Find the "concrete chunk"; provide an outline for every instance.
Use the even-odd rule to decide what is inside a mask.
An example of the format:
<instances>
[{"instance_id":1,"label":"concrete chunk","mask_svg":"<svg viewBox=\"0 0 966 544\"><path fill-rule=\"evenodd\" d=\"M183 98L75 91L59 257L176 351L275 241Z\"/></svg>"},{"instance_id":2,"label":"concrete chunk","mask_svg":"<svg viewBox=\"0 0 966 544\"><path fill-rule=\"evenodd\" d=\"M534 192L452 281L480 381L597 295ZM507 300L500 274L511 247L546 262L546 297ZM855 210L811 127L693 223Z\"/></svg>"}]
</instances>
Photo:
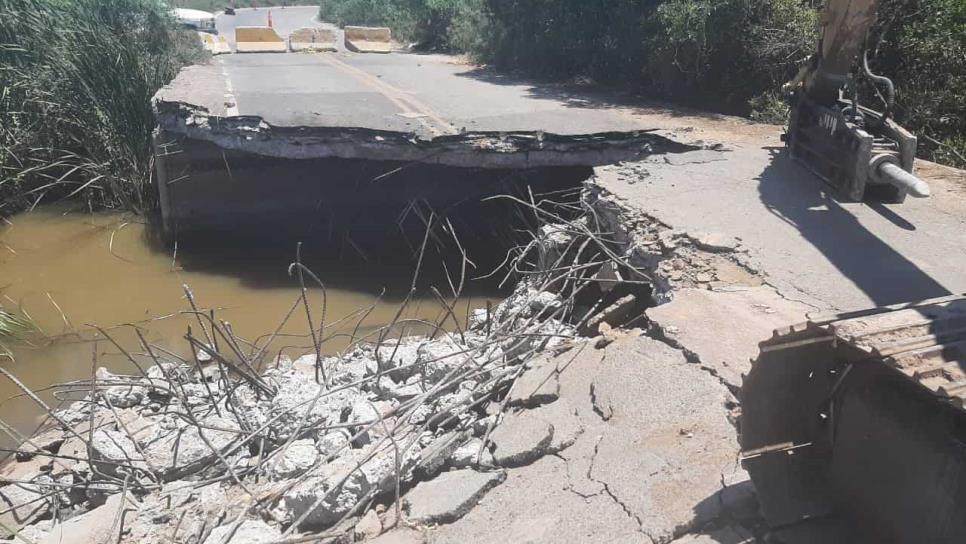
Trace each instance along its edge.
<instances>
[{"instance_id":1,"label":"concrete chunk","mask_svg":"<svg viewBox=\"0 0 966 544\"><path fill-rule=\"evenodd\" d=\"M481 466L484 467L490 467L495 466L492 454L489 450L483 447L483 441L479 438L473 438L452 452L448 461L449 466L455 468L465 468ZM477 464L477 458L481 460Z\"/></svg>"},{"instance_id":2,"label":"concrete chunk","mask_svg":"<svg viewBox=\"0 0 966 544\"><path fill-rule=\"evenodd\" d=\"M758 342L769 337L775 328L803 320L808 309L805 305L784 298L770 286L758 286L732 292L721 292L690 288L678 290L670 302L646 310L648 319L671 341L684 346L699 357L701 364L709 368L735 392L741 387L743 374L750 370L750 360L758 355ZM741 327L729 327L725 334L720 327L725 323L740 323Z\"/></svg>"},{"instance_id":3,"label":"concrete chunk","mask_svg":"<svg viewBox=\"0 0 966 544\"><path fill-rule=\"evenodd\" d=\"M97 542L114 542L117 538L117 530L114 526L114 522L118 515L123 503L121 494L114 494L103 505L82 515L73 518L63 523L55 525L46 537L37 544L85 544Z\"/></svg>"},{"instance_id":4,"label":"concrete chunk","mask_svg":"<svg viewBox=\"0 0 966 544\"><path fill-rule=\"evenodd\" d=\"M363 449L349 450L318 470L313 476L304 480L284 494L272 512L274 518L289 524L306 514L303 529L318 529L330 527L353 509L358 502L370 494L375 495L390 490L394 481L395 467L395 457L391 448L374 451L372 446ZM401 469L405 478L417 461L413 456L404 460ZM320 504L316 505L316 500L324 498Z\"/></svg>"},{"instance_id":5,"label":"concrete chunk","mask_svg":"<svg viewBox=\"0 0 966 544\"><path fill-rule=\"evenodd\" d=\"M556 366L553 362L542 361L523 373L510 393L507 401L509 406L522 406L530 408L553 402L559 397L560 386Z\"/></svg>"},{"instance_id":6,"label":"concrete chunk","mask_svg":"<svg viewBox=\"0 0 966 544\"><path fill-rule=\"evenodd\" d=\"M554 427L549 423L526 412L506 416L489 437L495 447L493 454L494 460L499 466L512 467L525 465L532 462L546 454L554 435Z\"/></svg>"},{"instance_id":7,"label":"concrete chunk","mask_svg":"<svg viewBox=\"0 0 966 544\"><path fill-rule=\"evenodd\" d=\"M354 535L357 541L363 541L373 539L381 534L383 529L381 520L375 510L369 510L359 521L355 526L353 530Z\"/></svg>"},{"instance_id":8,"label":"concrete chunk","mask_svg":"<svg viewBox=\"0 0 966 544\"><path fill-rule=\"evenodd\" d=\"M37 484L12 484L0 487L0 511L5 511L0 516L0 537L5 538L11 536L11 531L15 531L38 520L49 512L53 505L49 497L44 497L45 492L41 485L44 480L51 481L48 477L42 476L34 479Z\"/></svg>"},{"instance_id":9,"label":"concrete chunk","mask_svg":"<svg viewBox=\"0 0 966 544\"><path fill-rule=\"evenodd\" d=\"M530 416L541 419L552 425L554 432L548 448L548 453L557 453L573 445L584 429L577 415L576 410L566 399L561 399L553 403L542 406L527 412Z\"/></svg>"},{"instance_id":10,"label":"concrete chunk","mask_svg":"<svg viewBox=\"0 0 966 544\"><path fill-rule=\"evenodd\" d=\"M603 322L613 327L617 327L625 323L633 317L633 311L640 305L637 299L632 293L619 299L603 310L589 319L581 328L580 333L586 336L596 336L599 331L599 327Z\"/></svg>"},{"instance_id":11,"label":"concrete chunk","mask_svg":"<svg viewBox=\"0 0 966 544\"><path fill-rule=\"evenodd\" d=\"M318 459L319 453L313 440L309 439L297 440L290 444L286 451L277 457L270 466L269 471L272 479L279 480L293 478L301 475L314 465Z\"/></svg>"},{"instance_id":12,"label":"concrete chunk","mask_svg":"<svg viewBox=\"0 0 966 544\"><path fill-rule=\"evenodd\" d=\"M503 472L482 473L471 470L461 470L445 473L432 481L419 483L404 499L404 504L408 510L410 520L428 524L450 523L462 517L490 490L504 481L507 475Z\"/></svg>"},{"instance_id":13,"label":"concrete chunk","mask_svg":"<svg viewBox=\"0 0 966 544\"><path fill-rule=\"evenodd\" d=\"M203 544L260 544L281 539L281 532L260 520L245 520L238 527L233 523L216 527L205 540Z\"/></svg>"}]
</instances>

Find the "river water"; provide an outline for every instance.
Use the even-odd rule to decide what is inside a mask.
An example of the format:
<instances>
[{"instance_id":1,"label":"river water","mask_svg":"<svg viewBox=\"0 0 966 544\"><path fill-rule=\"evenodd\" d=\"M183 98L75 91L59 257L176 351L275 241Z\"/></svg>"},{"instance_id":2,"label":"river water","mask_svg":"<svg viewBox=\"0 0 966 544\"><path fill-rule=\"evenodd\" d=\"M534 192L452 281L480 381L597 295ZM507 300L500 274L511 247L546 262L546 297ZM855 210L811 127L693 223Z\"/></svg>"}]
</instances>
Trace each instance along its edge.
<instances>
[{"instance_id":1,"label":"river water","mask_svg":"<svg viewBox=\"0 0 966 544\"><path fill-rule=\"evenodd\" d=\"M42 390L50 385L89 378L93 364L128 374L136 370L116 348L92 327L98 325L130 352L142 352L134 330L136 324L151 343L182 355L190 354L184 336L190 324L200 337L196 316L179 313L190 308L182 286L189 286L200 308L214 308L218 319L228 321L237 336L252 341L274 332L302 292L297 281L286 272L296 253L296 239L252 230L240 230L182 242L177 250L155 241L142 218L115 213L88 214L59 207L48 207L14 217L0 229L0 305L27 313L40 331L31 337L32 344L13 347L13 362L5 358L0 363L31 389ZM303 248L303 261L325 282L326 337L339 330L343 333L323 343L323 353L332 354L344 349L359 317L341 320L375 305L358 330L361 335L393 320L410 288L412 266L337 265L320 249L307 242ZM0 419L23 432L30 432L40 420L43 411L7 378L0 377ZM313 351L304 308L299 306L270 349L293 356ZM404 316L438 322L444 313L437 299L426 294L407 304ZM493 289L468 292L454 306L461 321L471 307L482 307L499 296ZM311 287L308 296L316 328L323 309L323 290ZM40 394L47 403L58 404L49 390ZM9 448L12 440L0 435L0 447ZM447 282L433 283L448 293Z\"/></svg>"}]
</instances>

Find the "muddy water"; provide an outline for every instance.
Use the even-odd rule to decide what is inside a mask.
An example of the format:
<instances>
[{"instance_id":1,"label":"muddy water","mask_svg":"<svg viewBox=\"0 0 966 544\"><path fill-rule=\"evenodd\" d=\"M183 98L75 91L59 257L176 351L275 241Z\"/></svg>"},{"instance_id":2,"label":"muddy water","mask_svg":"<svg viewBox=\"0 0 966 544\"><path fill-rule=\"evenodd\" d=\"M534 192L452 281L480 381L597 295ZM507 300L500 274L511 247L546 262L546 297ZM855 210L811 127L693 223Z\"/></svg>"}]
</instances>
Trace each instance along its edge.
<instances>
[{"instance_id":1,"label":"muddy water","mask_svg":"<svg viewBox=\"0 0 966 544\"><path fill-rule=\"evenodd\" d=\"M180 243L177 252L155 241L140 218L116 214L69 213L61 208L48 208L12 218L12 224L0 227L0 302L8 309L22 309L42 331L32 338L33 346L14 347L13 360L0 362L33 390L90 376L92 360L117 372L134 373L134 368L119 351L91 327L96 324L132 352L141 351L132 324L136 324L151 343L182 355L189 353L184 336L190 324L198 335L196 317L178 313L189 308L182 286L189 285L200 307L216 309L217 318L230 322L236 336L252 341L275 331L301 293L298 282L286 272L295 255L296 242L292 237L266 236L264 232L241 231ZM334 265L321 248L305 243L302 260L318 274L325 285L326 336L342 332L324 343L323 352L331 354L345 348L358 318L336 321L376 305L359 328L361 335L393 320L410 286L411 268ZM0 419L22 431L31 431L42 415L37 405L25 398L11 398L21 392L9 380L0 377ZM294 356L312 350L304 309L298 307L271 348ZM442 315L440 303L425 297L408 304L404 317L437 321ZM467 294L455 305L462 320L468 307L480 307L497 297L493 290ZM308 294L316 326L323 310L323 290L314 287ZM0 435L0 447L10 447L11 439ZM42 398L54 404L59 401L46 391Z\"/></svg>"}]
</instances>

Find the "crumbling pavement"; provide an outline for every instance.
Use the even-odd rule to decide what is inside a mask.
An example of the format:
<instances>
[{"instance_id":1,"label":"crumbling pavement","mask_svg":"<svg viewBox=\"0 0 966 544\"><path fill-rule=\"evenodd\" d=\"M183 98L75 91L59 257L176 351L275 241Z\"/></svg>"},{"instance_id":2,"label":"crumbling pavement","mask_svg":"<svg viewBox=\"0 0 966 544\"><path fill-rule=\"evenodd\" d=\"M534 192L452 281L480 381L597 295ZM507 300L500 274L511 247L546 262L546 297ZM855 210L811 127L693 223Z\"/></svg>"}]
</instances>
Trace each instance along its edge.
<instances>
[{"instance_id":1,"label":"crumbling pavement","mask_svg":"<svg viewBox=\"0 0 966 544\"><path fill-rule=\"evenodd\" d=\"M292 541L301 537L349 540L395 536L436 542L505 541L556 542L579 535L587 542L662 542L720 534L749 538L758 527L753 491L738 464L734 422L738 410L727 369L739 372L742 353L690 347L702 335L660 310L673 307L680 293L716 293L715 297L768 288L742 261L740 250L713 238L696 239L636 214L591 185L582 200L587 212L575 221L534 208L546 220L531 243L508 256L508 269L523 277L512 295L491 311L475 310L469 328L425 337L392 337L382 328L337 357L275 358L268 369L227 328L199 312L200 337L188 336L199 357L185 361L145 343L143 353L130 356L145 372L124 377L99 370L90 381L66 387L87 396L65 411L53 412L57 426L26 444L16 463L7 465L0 494L22 506L3 522L37 543L64 533L66 525L104 528L84 520L109 517L120 541L233 542ZM768 312L761 301L749 304L779 321L790 308Z\"/></svg>"}]
</instances>

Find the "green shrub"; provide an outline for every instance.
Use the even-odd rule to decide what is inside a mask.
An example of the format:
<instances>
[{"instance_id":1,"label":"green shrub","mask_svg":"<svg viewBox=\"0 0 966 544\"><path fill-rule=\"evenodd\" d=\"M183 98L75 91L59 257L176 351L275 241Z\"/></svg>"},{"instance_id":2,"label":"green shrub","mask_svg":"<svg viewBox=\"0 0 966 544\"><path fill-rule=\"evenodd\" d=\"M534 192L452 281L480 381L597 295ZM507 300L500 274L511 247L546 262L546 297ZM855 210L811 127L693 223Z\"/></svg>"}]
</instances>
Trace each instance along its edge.
<instances>
[{"instance_id":1,"label":"green shrub","mask_svg":"<svg viewBox=\"0 0 966 544\"><path fill-rule=\"evenodd\" d=\"M966 167L966 3L962 0L889 0L882 8L882 18L888 27L878 52L872 61L873 69L895 80L897 94L896 119L919 136L920 154L941 162Z\"/></svg>"},{"instance_id":2,"label":"green shrub","mask_svg":"<svg viewBox=\"0 0 966 544\"><path fill-rule=\"evenodd\" d=\"M787 98L779 91L768 91L749 100L749 105L751 109L749 116L752 120L757 122L778 125L784 125L787 123L790 107Z\"/></svg>"}]
</instances>

